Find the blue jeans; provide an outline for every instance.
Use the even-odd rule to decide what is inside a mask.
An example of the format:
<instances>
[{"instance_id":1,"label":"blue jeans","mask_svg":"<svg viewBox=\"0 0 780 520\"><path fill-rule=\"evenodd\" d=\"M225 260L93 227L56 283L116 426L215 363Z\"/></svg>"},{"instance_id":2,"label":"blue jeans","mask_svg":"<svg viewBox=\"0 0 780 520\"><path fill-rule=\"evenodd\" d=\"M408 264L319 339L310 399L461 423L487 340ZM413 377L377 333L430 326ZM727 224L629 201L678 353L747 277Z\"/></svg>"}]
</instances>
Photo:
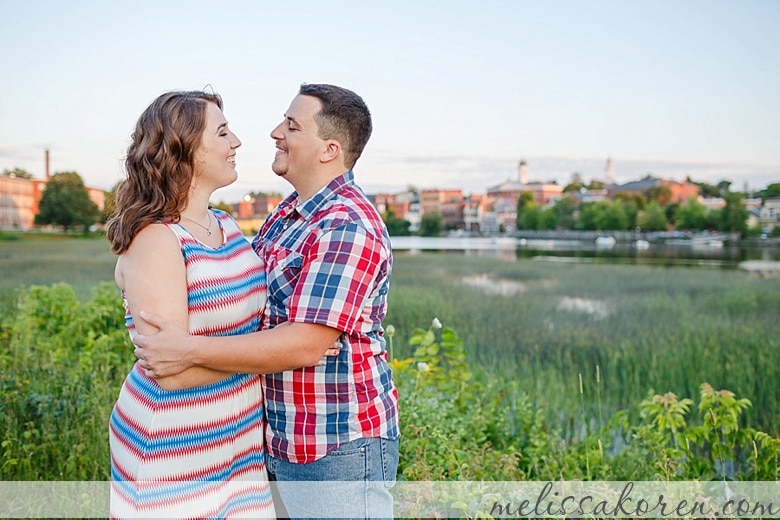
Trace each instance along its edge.
<instances>
[{"instance_id":1,"label":"blue jeans","mask_svg":"<svg viewBox=\"0 0 780 520\"><path fill-rule=\"evenodd\" d=\"M278 493L275 498L280 498L289 518L393 518L393 498L389 490L395 485L399 457L398 450L398 441L379 438L364 438L343 444L324 457L308 464L291 463L271 456L267 456L267 466L272 485ZM277 504L277 514L284 516L282 508Z\"/></svg>"}]
</instances>

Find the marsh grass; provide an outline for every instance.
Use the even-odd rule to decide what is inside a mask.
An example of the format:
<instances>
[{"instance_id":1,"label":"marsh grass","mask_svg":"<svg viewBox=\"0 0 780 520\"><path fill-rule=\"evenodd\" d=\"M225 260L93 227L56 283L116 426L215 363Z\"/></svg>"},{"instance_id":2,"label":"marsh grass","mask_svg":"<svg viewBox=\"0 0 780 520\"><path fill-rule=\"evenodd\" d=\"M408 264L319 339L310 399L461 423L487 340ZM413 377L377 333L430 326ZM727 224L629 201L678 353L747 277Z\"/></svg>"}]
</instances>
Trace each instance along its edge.
<instances>
[{"instance_id":1,"label":"marsh grass","mask_svg":"<svg viewBox=\"0 0 780 520\"><path fill-rule=\"evenodd\" d=\"M703 381L750 399L754 407L744 415L745 424L777 433L776 418L780 407L780 279L753 279L742 271L705 268L671 268L644 266L562 263L538 261L507 262L491 258L429 253L414 255L396 254L387 321L400 331L395 342L398 358L410 354L404 334L419 326L421 317L437 316L459 332L480 378L512 381L548 414L553 423L563 424L568 438L581 438L583 424L626 408L636 417L636 404L652 391L689 397L697 395ZM483 273L496 280L520 282L525 290L504 296L477 290L462 279ZM560 305L565 298L598 304L594 312ZM582 373L587 418L583 418L577 378ZM596 366L600 372L596 394ZM606 315L596 311L605 307Z\"/></svg>"}]
</instances>

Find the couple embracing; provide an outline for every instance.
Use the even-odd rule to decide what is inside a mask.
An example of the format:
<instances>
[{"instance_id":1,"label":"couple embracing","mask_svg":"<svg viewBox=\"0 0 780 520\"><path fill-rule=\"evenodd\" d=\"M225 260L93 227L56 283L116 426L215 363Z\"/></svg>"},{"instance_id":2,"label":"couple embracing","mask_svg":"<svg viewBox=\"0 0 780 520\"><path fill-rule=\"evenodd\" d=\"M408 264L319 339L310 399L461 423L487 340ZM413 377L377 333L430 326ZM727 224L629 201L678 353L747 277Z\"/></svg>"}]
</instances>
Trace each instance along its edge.
<instances>
[{"instance_id":1,"label":"couple embracing","mask_svg":"<svg viewBox=\"0 0 780 520\"><path fill-rule=\"evenodd\" d=\"M113 252L118 255L115 277L124 301L127 325L138 359L124 382L109 422L113 517L223 518L228 517L311 517L392 518L392 494L398 463L398 397L388 362L382 322L386 313L392 258L389 236L379 214L354 181L353 168L372 132L371 115L361 97L344 88L321 84L303 84L271 136L277 148L271 169L295 189L269 216L250 245L230 215L208 206L213 191L236 181L236 151L242 143L229 128L219 95L199 91L163 93L143 112L135 128L125 162L127 177L116 191L117 212L106 228Z\"/></svg>"}]
</instances>

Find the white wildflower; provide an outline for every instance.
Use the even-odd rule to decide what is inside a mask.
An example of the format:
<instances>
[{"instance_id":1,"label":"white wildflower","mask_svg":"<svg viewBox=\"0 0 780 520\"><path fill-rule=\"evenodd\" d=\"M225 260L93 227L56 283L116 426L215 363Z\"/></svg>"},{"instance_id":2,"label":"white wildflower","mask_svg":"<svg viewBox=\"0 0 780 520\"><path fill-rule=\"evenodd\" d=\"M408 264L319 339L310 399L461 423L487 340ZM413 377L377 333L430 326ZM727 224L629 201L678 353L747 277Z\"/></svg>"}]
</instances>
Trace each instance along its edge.
<instances>
[{"instance_id":1,"label":"white wildflower","mask_svg":"<svg viewBox=\"0 0 780 520\"><path fill-rule=\"evenodd\" d=\"M435 317L433 318L431 327L434 329L440 329L443 327L441 323L437 317Z\"/></svg>"},{"instance_id":2,"label":"white wildflower","mask_svg":"<svg viewBox=\"0 0 780 520\"><path fill-rule=\"evenodd\" d=\"M430 369L429 365L427 363L423 362L418 362L417 367L418 371L421 372L428 372Z\"/></svg>"}]
</instances>

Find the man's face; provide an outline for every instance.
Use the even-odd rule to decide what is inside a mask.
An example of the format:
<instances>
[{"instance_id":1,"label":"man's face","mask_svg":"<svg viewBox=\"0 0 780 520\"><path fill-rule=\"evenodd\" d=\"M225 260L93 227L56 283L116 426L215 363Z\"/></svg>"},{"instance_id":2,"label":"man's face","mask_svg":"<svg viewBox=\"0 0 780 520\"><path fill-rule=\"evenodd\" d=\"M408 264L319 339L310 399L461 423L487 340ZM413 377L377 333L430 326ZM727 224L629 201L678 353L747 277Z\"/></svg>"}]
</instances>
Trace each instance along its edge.
<instances>
[{"instance_id":1,"label":"man's face","mask_svg":"<svg viewBox=\"0 0 780 520\"><path fill-rule=\"evenodd\" d=\"M298 95L293 100L285 115L284 120L269 134L276 142L276 152L272 167L273 172L285 178L294 185L295 179L303 175L311 174L320 163L319 158L327 146L326 141L317 136L319 127L314 118L321 108L321 102L315 97L302 95Z\"/></svg>"}]
</instances>

